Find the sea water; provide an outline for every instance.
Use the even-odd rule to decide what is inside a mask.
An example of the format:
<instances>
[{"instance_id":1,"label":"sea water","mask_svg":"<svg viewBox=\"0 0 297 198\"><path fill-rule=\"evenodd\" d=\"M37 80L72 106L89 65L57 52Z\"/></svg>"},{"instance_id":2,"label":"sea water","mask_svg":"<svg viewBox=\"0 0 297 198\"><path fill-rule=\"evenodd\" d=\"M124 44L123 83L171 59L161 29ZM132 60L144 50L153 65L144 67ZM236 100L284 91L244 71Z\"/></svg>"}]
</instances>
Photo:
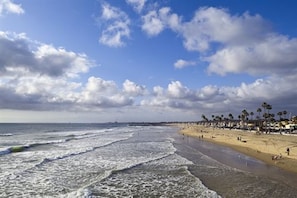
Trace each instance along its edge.
<instances>
[{"instance_id":1,"label":"sea water","mask_svg":"<svg viewBox=\"0 0 297 198\"><path fill-rule=\"evenodd\" d=\"M211 151L213 147L206 143L191 140L177 133L177 128L166 126L140 125L132 125L125 123L109 123L105 124L0 124L0 197L144 197L286 197L293 197L297 194L295 189L279 181L252 174L247 171L232 167L218 161L204 150Z\"/></svg>"},{"instance_id":2,"label":"sea water","mask_svg":"<svg viewBox=\"0 0 297 198\"><path fill-rule=\"evenodd\" d=\"M177 154L173 142L171 128L159 126L131 126L127 124L1 124L0 147L0 197L181 197L185 196L194 197L218 197L217 193L204 186L201 181L190 173L187 166L193 163Z\"/></svg>"}]
</instances>

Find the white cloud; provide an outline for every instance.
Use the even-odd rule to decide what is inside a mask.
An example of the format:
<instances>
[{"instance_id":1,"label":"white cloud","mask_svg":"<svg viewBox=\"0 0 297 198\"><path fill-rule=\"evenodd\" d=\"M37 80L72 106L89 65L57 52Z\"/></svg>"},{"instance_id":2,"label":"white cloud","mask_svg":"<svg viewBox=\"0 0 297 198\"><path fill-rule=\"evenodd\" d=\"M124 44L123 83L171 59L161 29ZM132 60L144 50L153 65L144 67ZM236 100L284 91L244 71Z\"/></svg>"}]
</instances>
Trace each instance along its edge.
<instances>
[{"instance_id":1,"label":"white cloud","mask_svg":"<svg viewBox=\"0 0 297 198\"><path fill-rule=\"evenodd\" d=\"M174 67L180 69L185 68L183 67L191 66L196 64L196 62L192 61L188 61L181 59L177 60L174 64Z\"/></svg>"},{"instance_id":2,"label":"white cloud","mask_svg":"<svg viewBox=\"0 0 297 198\"><path fill-rule=\"evenodd\" d=\"M106 81L100 78L92 77L90 77L87 83L80 93L77 94L77 107L79 107L87 109L92 110L116 107L122 107L128 105L132 105L133 103L133 98L128 95L121 93L121 92L113 81Z\"/></svg>"},{"instance_id":3,"label":"white cloud","mask_svg":"<svg viewBox=\"0 0 297 198\"><path fill-rule=\"evenodd\" d=\"M210 114L216 112L241 112L243 108L249 108L255 111L255 106L260 106L263 100L276 105L276 108L287 108L281 101L288 101L289 104L294 104L294 99L297 95L294 87L296 83L297 59L295 55L297 51L297 43L296 38L292 38L273 32L269 22L265 20L259 15L250 15L248 12L241 15L231 15L228 10L219 8L207 7L201 8L196 12L194 18L187 22L183 22L179 16L171 12L170 8L162 7L164 8L152 10L142 17L142 30L150 36L155 36L159 34L168 27L183 37L184 48L190 51L198 51L201 60L209 64L207 70L208 72L223 75L230 73L245 73L249 75L264 75L269 77L262 79L257 79L253 82L249 83L243 83L239 86L231 87L221 87L209 85L196 90L192 90L185 86L179 81L172 82L165 88L158 86L154 87L150 97L144 98L140 103L142 106L154 108L159 110L164 109L170 111L174 109L182 111ZM180 59L173 64L177 69L196 64L194 62ZM293 109L297 108L293 105Z\"/></svg>"},{"instance_id":4,"label":"white cloud","mask_svg":"<svg viewBox=\"0 0 297 198\"><path fill-rule=\"evenodd\" d=\"M202 8L197 11L193 19L188 22L182 22L179 16L171 12L169 8L165 7L148 13L143 18L143 31L152 36L160 34L165 28L169 28L179 34L183 40L186 49L197 51L201 59L208 63L208 72L223 75L231 73L245 73L254 75L263 74L269 77L232 87L224 87L209 85L196 89L191 89L179 81L174 81L163 87L156 85L150 93L145 87L127 79L118 87L116 82L91 75L86 82L76 83L77 78L83 73L87 73L94 64L86 55L70 51L63 48L33 41L27 38L25 34L19 34L0 32L0 109L31 110L48 110L55 111L60 110L90 112L112 112L112 115L122 115L127 118L127 111L132 118L140 117L134 112L142 112L147 120L152 114L157 122L166 115L173 119L173 112L177 112L182 116L178 118L188 120L199 120L199 116L193 118L193 115L218 113L241 112L243 108L255 111L255 107L265 101L273 105L273 109L296 110L297 55L297 39L273 32L266 21L257 15L253 16L247 13L233 16L226 9L210 8ZM130 21L127 15L119 9L104 3L101 19L107 23L100 39L103 44L116 47L124 45L123 39L130 37ZM175 67L180 68L195 64L194 62L180 59L175 62ZM290 108L285 104L291 104ZM115 119L111 115L109 119ZM184 119L183 115L188 115Z\"/></svg>"},{"instance_id":5,"label":"white cloud","mask_svg":"<svg viewBox=\"0 0 297 198\"><path fill-rule=\"evenodd\" d=\"M181 82L177 81L172 81L168 86L166 90L159 86L154 87L153 96L154 97L144 99L141 103L141 105L159 109L165 111L171 112L171 111L175 110L187 112L187 113L192 112L191 109L196 108L199 106L199 102L198 91L196 90L191 90L185 86L183 86Z\"/></svg>"},{"instance_id":6,"label":"white cloud","mask_svg":"<svg viewBox=\"0 0 297 198\"><path fill-rule=\"evenodd\" d=\"M188 113L192 112L195 115L204 114L209 116L212 114L223 114L228 115L229 113L240 114L243 109L256 112L257 108L259 108L264 101L272 104L273 108L272 112L287 110L297 115L297 106L295 102L297 95L297 91L295 87L297 77L296 73L283 78L273 77L265 79L258 79L251 83L243 83L239 86L231 87L221 87L210 85L208 85L199 89L190 89L178 81L172 82L168 85L167 90L159 86L154 87L152 95L142 100L141 105L166 111L171 112L173 109L184 113ZM200 116L195 119L199 120Z\"/></svg>"},{"instance_id":7,"label":"white cloud","mask_svg":"<svg viewBox=\"0 0 297 198\"><path fill-rule=\"evenodd\" d=\"M62 76L75 77L79 73L83 72L87 72L94 64L85 54L79 54L74 52L68 51L62 48L56 48L50 45L34 42L29 39L23 34L19 34L4 32L0 32L0 71L2 76L9 75L23 75L33 73L42 75L46 75L56 77Z\"/></svg>"},{"instance_id":8,"label":"white cloud","mask_svg":"<svg viewBox=\"0 0 297 198\"><path fill-rule=\"evenodd\" d=\"M136 96L140 96L144 94L145 92L145 87L140 85L138 85L135 83L129 80L125 80L125 82L123 84L123 89L124 93L128 93L129 95Z\"/></svg>"},{"instance_id":9,"label":"white cloud","mask_svg":"<svg viewBox=\"0 0 297 198\"><path fill-rule=\"evenodd\" d=\"M197 10L194 17L189 22L182 22L178 16L176 16L176 22L174 26L167 26L182 36L184 40L184 47L190 51L198 51L201 59L209 64L207 70L210 73L215 73L221 75L225 75L229 73L246 73L250 75L283 75L297 71L296 64L297 66L297 38L292 38L273 32L269 22L265 20L259 15L250 15L248 12L241 15L231 15L228 10L211 7L204 7ZM155 13L155 17L161 21L163 25L158 31L153 31L152 27L150 34L159 34L164 28L169 16L175 16L175 14L168 14L171 10L165 9L162 16ZM181 68L188 63L180 60L175 63L175 68Z\"/></svg>"},{"instance_id":10,"label":"white cloud","mask_svg":"<svg viewBox=\"0 0 297 198\"><path fill-rule=\"evenodd\" d=\"M57 111L63 110L70 111L99 111L116 107L133 106L135 102L133 98L137 96L134 92L124 92L118 88L114 81L108 81L95 77L90 77L86 84L73 82L68 79L59 79L48 76L43 76L41 77L35 76L29 77L20 77L16 79L1 79L0 84L0 90L2 94L0 96L0 109L30 110ZM133 84L136 83L129 81Z\"/></svg>"},{"instance_id":11,"label":"white cloud","mask_svg":"<svg viewBox=\"0 0 297 198\"><path fill-rule=\"evenodd\" d=\"M4 13L22 14L25 12L21 6L20 4L16 4L11 0L0 0L0 16Z\"/></svg>"},{"instance_id":12,"label":"white cloud","mask_svg":"<svg viewBox=\"0 0 297 198\"><path fill-rule=\"evenodd\" d=\"M123 40L125 38L129 38L130 36L130 30L129 26L130 24L130 20L126 13L121 10L106 3L105 2L102 6L102 14L101 18L103 22L105 22L106 26L105 26L99 39L99 42L105 45L112 47L120 47L124 45L125 44Z\"/></svg>"},{"instance_id":13,"label":"white cloud","mask_svg":"<svg viewBox=\"0 0 297 198\"><path fill-rule=\"evenodd\" d=\"M115 93L117 89L117 85L112 81L106 81L100 78L97 78L93 76L89 78L87 83L86 86L86 91L96 93Z\"/></svg>"},{"instance_id":14,"label":"white cloud","mask_svg":"<svg viewBox=\"0 0 297 198\"><path fill-rule=\"evenodd\" d=\"M227 73L248 73L254 75L264 74L271 75L271 74L278 75L282 75L287 74L293 72L297 72L297 58L295 54L297 53L297 38L290 39L285 36L279 35L273 35L265 37L266 38L253 44L236 46L227 46L221 50L204 59L209 62L209 66L208 71L212 73L216 73L221 75L225 75Z\"/></svg>"},{"instance_id":15,"label":"white cloud","mask_svg":"<svg viewBox=\"0 0 297 198\"><path fill-rule=\"evenodd\" d=\"M86 73L94 63L88 59L86 55L68 51L62 48L56 48L53 46L31 41L23 34L13 34L0 32L0 69L1 73L0 86L0 109L31 110L35 110L54 111L58 110L77 111L97 111L108 108L130 106L134 104L134 97L141 95L145 92L145 88L127 79L123 84L123 90L119 89L114 81L107 81L97 77L90 77L86 83L77 83L73 77L79 77L82 73Z\"/></svg>"},{"instance_id":16,"label":"white cloud","mask_svg":"<svg viewBox=\"0 0 297 198\"><path fill-rule=\"evenodd\" d=\"M148 35L152 36L157 35L164 30L164 25L160 18L159 19L158 15L156 11L150 11L149 13L142 17L143 21L142 30L144 30Z\"/></svg>"},{"instance_id":17,"label":"white cloud","mask_svg":"<svg viewBox=\"0 0 297 198\"><path fill-rule=\"evenodd\" d=\"M142 26L142 30L148 34L150 36L155 36L161 33L164 29L169 27L173 29L179 29L180 19L176 14L172 14L169 12L171 12L170 8L166 7L164 7L158 10L153 10L147 13L146 15L142 16L142 20L143 22Z\"/></svg>"},{"instance_id":18,"label":"white cloud","mask_svg":"<svg viewBox=\"0 0 297 198\"><path fill-rule=\"evenodd\" d=\"M80 84L62 79L53 78L49 76L43 76L35 75L31 74L31 76L20 76L16 78L12 77L8 77L0 79L0 88L1 92L0 101L0 109L37 110L37 111L44 110L62 110L69 109L70 111L69 105L75 102L75 98L71 96L72 91L80 87Z\"/></svg>"},{"instance_id":19,"label":"white cloud","mask_svg":"<svg viewBox=\"0 0 297 198\"><path fill-rule=\"evenodd\" d=\"M113 7L109 4L105 3L102 6L102 18L108 20L112 19L116 19L120 18L123 13L121 10L115 7Z\"/></svg>"},{"instance_id":20,"label":"white cloud","mask_svg":"<svg viewBox=\"0 0 297 198\"><path fill-rule=\"evenodd\" d=\"M134 9L139 13L141 12L144 7L145 4L147 0L126 0L126 2L132 6L133 6Z\"/></svg>"},{"instance_id":21,"label":"white cloud","mask_svg":"<svg viewBox=\"0 0 297 198\"><path fill-rule=\"evenodd\" d=\"M161 86L157 86L153 87L153 94L157 95L158 96L163 94L164 90Z\"/></svg>"},{"instance_id":22,"label":"white cloud","mask_svg":"<svg viewBox=\"0 0 297 198\"><path fill-rule=\"evenodd\" d=\"M184 38L184 45L186 49L191 50L196 50L202 52L208 50L213 42L217 42L221 44L228 45L237 45L241 44L255 43L266 37L269 32L270 28L267 22L258 15L252 16L245 12L242 16L231 16L226 9L220 9L212 7L203 7L198 10L192 20L188 22L183 23L182 26L179 30Z\"/></svg>"},{"instance_id":23,"label":"white cloud","mask_svg":"<svg viewBox=\"0 0 297 198\"><path fill-rule=\"evenodd\" d=\"M285 98L287 98L286 102L290 103L292 102L290 98L296 97L297 92L294 87L296 82L293 79L297 77L297 75L296 74L282 78L276 77L271 77L267 79L258 79L250 84L244 83L237 87L222 87L221 89L229 99L237 102L244 103L244 101L250 101L254 100L259 101L259 100L276 101ZM286 105L285 103L282 105Z\"/></svg>"},{"instance_id":24,"label":"white cloud","mask_svg":"<svg viewBox=\"0 0 297 198\"><path fill-rule=\"evenodd\" d=\"M114 81L109 81L93 76L89 77L86 83L78 83L74 81L83 73L86 73L94 64L86 55L68 51L63 48L55 48L54 46L32 41L23 34L0 32L0 91L0 109L31 110L42 110L46 111L50 110L85 111L98 111L109 108L129 106L133 106L135 102L135 97L142 96L146 91L145 87L128 80L123 83L123 89L119 89Z\"/></svg>"},{"instance_id":25,"label":"white cloud","mask_svg":"<svg viewBox=\"0 0 297 198\"><path fill-rule=\"evenodd\" d=\"M201 89L198 93L199 99L202 100L206 100L211 99L216 96L219 95L220 95L219 88L215 86L211 85L207 85L207 86L201 88Z\"/></svg>"},{"instance_id":26,"label":"white cloud","mask_svg":"<svg viewBox=\"0 0 297 198\"><path fill-rule=\"evenodd\" d=\"M168 95L175 98L184 98L190 96L192 94L188 88L182 85L183 84L179 81L175 81L171 82L168 86Z\"/></svg>"},{"instance_id":27,"label":"white cloud","mask_svg":"<svg viewBox=\"0 0 297 198\"><path fill-rule=\"evenodd\" d=\"M192 109L195 111L197 110L194 108L202 108L209 103L220 103L222 98L222 94L219 87L209 85L197 90L192 90L185 86L179 81L173 81L167 86L167 90L159 86L155 86L153 89L152 96L151 98L147 97L141 103L142 105L146 105L154 107L162 107L166 109L172 109L187 110Z\"/></svg>"},{"instance_id":28,"label":"white cloud","mask_svg":"<svg viewBox=\"0 0 297 198\"><path fill-rule=\"evenodd\" d=\"M39 69L45 70L44 71L44 72L50 75L56 76L61 74L64 73L70 77L75 77L77 74L82 72L85 73L88 71L92 63L90 62L85 54L78 54L74 52L68 51L62 48L56 48L50 45L40 45L35 53L35 57L39 64L38 67L43 67Z\"/></svg>"}]
</instances>

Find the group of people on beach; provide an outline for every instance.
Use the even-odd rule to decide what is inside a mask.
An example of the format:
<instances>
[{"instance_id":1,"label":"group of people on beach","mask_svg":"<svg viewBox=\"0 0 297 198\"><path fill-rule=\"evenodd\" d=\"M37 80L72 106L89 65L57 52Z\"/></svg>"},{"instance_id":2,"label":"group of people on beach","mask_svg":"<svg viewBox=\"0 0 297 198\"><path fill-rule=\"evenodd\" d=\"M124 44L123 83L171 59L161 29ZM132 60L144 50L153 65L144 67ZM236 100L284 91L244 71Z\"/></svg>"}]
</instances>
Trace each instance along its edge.
<instances>
[{"instance_id":1,"label":"group of people on beach","mask_svg":"<svg viewBox=\"0 0 297 198\"><path fill-rule=\"evenodd\" d=\"M281 154L272 156L272 160L275 160L282 159L282 154L280 153ZM290 151L290 150L289 146L286 150L287 155L289 155Z\"/></svg>"}]
</instances>

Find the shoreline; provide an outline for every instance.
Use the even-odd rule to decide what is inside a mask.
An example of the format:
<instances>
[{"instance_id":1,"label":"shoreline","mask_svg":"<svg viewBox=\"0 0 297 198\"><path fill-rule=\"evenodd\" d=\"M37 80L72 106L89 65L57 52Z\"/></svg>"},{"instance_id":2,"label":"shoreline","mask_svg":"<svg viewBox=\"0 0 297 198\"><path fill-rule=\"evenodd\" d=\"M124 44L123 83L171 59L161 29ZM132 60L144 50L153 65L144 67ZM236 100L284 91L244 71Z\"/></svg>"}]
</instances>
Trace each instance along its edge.
<instances>
[{"instance_id":1,"label":"shoreline","mask_svg":"<svg viewBox=\"0 0 297 198\"><path fill-rule=\"evenodd\" d=\"M254 132L248 131L235 130L207 127L201 125L187 124L177 125L180 129L179 133L190 136L195 138L200 139L217 144L228 147L246 155L257 159L265 163L270 165L275 166L284 170L297 174L297 136L274 134L263 134L259 135ZM291 149L290 150L289 156L286 152L287 148Z\"/></svg>"}]
</instances>

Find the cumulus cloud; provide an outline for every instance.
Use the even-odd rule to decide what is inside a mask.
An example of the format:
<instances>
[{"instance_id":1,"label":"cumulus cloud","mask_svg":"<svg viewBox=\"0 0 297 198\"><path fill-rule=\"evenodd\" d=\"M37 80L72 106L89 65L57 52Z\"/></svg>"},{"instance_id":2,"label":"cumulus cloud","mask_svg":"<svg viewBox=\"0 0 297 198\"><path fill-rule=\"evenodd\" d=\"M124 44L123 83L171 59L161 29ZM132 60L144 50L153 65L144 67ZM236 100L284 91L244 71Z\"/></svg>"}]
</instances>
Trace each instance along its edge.
<instances>
[{"instance_id":1,"label":"cumulus cloud","mask_svg":"<svg viewBox=\"0 0 297 198\"><path fill-rule=\"evenodd\" d=\"M165 28L169 28L182 36L184 45L187 50L199 52L200 59L208 64L207 72L221 75L225 75L229 73L246 73L250 75L284 75L292 72L296 72L297 59L295 55L297 51L297 39L293 38L273 32L271 24L259 15L252 15L247 12L240 15L231 15L227 9L208 7L202 7L197 10L193 18L189 21L182 21L183 18L174 13L167 6L160 9L152 10L142 17L143 23L142 30L151 36L155 36L161 33ZM173 65L177 68L181 68L193 64L193 62L188 62L184 60L179 60Z\"/></svg>"},{"instance_id":2,"label":"cumulus cloud","mask_svg":"<svg viewBox=\"0 0 297 198\"><path fill-rule=\"evenodd\" d=\"M201 88L201 89L198 93L199 99L202 100L210 100L215 97L221 94L218 87L216 86L211 85L207 85L207 86Z\"/></svg>"},{"instance_id":3,"label":"cumulus cloud","mask_svg":"<svg viewBox=\"0 0 297 198\"><path fill-rule=\"evenodd\" d=\"M136 96L141 95L145 92L145 87L128 80L123 83L123 90L117 87L115 81L109 81L93 76L88 78L86 83L78 83L74 81L82 74L87 72L95 64L86 55L68 51L62 48L55 48L54 46L32 41L23 34L0 32L0 93L0 109L7 109L53 110L61 110L65 109L72 110L95 110L113 107L132 105Z\"/></svg>"},{"instance_id":4,"label":"cumulus cloud","mask_svg":"<svg viewBox=\"0 0 297 198\"><path fill-rule=\"evenodd\" d=\"M124 45L126 43L122 40L125 38L129 38L130 36L130 30L129 26L130 24L130 20L127 14L118 8L114 7L107 3L103 3L105 4L102 4L102 12L101 19L104 24L105 24L101 35L99 39L99 42L105 45L112 47L120 47Z\"/></svg>"},{"instance_id":5,"label":"cumulus cloud","mask_svg":"<svg viewBox=\"0 0 297 198\"><path fill-rule=\"evenodd\" d=\"M92 107L94 111L97 107L98 108L123 107L124 106L133 104L133 98L129 95L123 94L118 88L115 82L111 81L107 81L97 77L90 77L80 93L77 94L77 101L79 105L83 108L88 108Z\"/></svg>"},{"instance_id":6,"label":"cumulus cloud","mask_svg":"<svg viewBox=\"0 0 297 198\"><path fill-rule=\"evenodd\" d=\"M261 16L257 15L253 16L248 13L244 13L242 16L230 15L227 9L222 9L211 7L204 7L197 10L192 20L188 22L184 22L180 30L184 38L184 45L186 49L191 50L203 52L204 51L210 49L212 43L216 43L232 45L241 45L250 43L254 43L261 40L266 37L269 32L270 28L269 23L264 20Z\"/></svg>"},{"instance_id":7,"label":"cumulus cloud","mask_svg":"<svg viewBox=\"0 0 297 198\"><path fill-rule=\"evenodd\" d=\"M171 9L168 7L164 7L158 10L153 10L149 11L146 15L142 16L142 20L143 22L142 26L142 30L150 36L155 36L161 33L164 29L169 27L173 29L177 29L180 23L180 19L177 14L173 14L171 13Z\"/></svg>"},{"instance_id":8,"label":"cumulus cloud","mask_svg":"<svg viewBox=\"0 0 297 198\"><path fill-rule=\"evenodd\" d=\"M292 72L296 72L297 59L295 55L297 52L297 39L293 38L273 32L272 28L269 22L265 20L259 15L251 15L247 12L240 15L231 15L228 10L219 8L209 7L204 7L197 10L193 18L187 22L180 22L175 27L171 29L182 35L184 46L187 50L199 52L201 60L209 64L207 70L209 73L213 73L221 75L225 75L229 73L246 73L250 75L284 75ZM184 65L181 61L180 64L176 63L176 65Z\"/></svg>"},{"instance_id":9,"label":"cumulus cloud","mask_svg":"<svg viewBox=\"0 0 297 198\"><path fill-rule=\"evenodd\" d=\"M164 89L160 86L155 86L153 89L153 94L159 96L157 95L162 95L164 91Z\"/></svg>"},{"instance_id":10,"label":"cumulus cloud","mask_svg":"<svg viewBox=\"0 0 297 198\"><path fill-rule=\"evenodd\" d=\"M191 95L191 93L189 89L187 87L183 86L181 82L179 81L173 81L175 82L171 82L168 86L168 92L169 96L171 96L175 98L184 98L190 95Z\"/></svg>"},{"instance_id":11,"label":"cumulus cloud","mask_svg":"<svg viewBox=\"0 0 297 198\"><path fill-rule=\"evenodd\" d=\"M232 15L225 9L206 7L198 9L192 19L186 22L179 16L171 12L171 8L163 7L164 8L149 11L142 18L142 30L150 36L156 36L167 28L175 32L182 38L185 49L196 52L201 60L207 63L207 72L226 76L230 73L245 73L249 75L262 75L267 76L248 83L242 83L237 86L220 86L208 85L194 90L186 86L180 81L173 81L163 87L157 85L150 91L144 86L127 79L119 87L115 81L107 80L94 76L89 77L86 82L77 83L75 77L80 77L82 73L87 73L91 67L95 65L85 54L73 52L63 48L30 40L25 34L19 34L4 32L0 32L0 109L37 110L59 110L102 111L109 109L135 112L143 110L153 109L150 115L173 111L190 112L194 115L202 114L241 112L243 108L255 111L255 107L265 101L273 105L273 109L287 110L282 101L291 104L290 109L297 110L296 101L297 93L296 89L297 69L297 39L273 32L269 23L260 16L247 13L240 15ZM114 47L125 45L124 39L130 37L130 18L121 10L104 2L101 17L104 29L99 41L103 44ZM195 62L179 59L173 64L177 69L196 64ZM136 7L137 11L141 12L143 1L127 0L126 2ZM201 118L194 116L193 121ZM4 9L2 5L0 14Z\"/></svg>"},{"instance_id":12,"label":"cumulus cloud","mask_svg":"<svg viewBox=\"0 0 297 198\"><path fill-rule=\"evenodd\" d=\"M138 85L135 83L129 80L125 80L125 82L123 84L123 90L124 92L130 94L128 95L136 96L140 96L144 94L145 92L145 88L144 86Z\"/></svg>"},{"instance_id":13,"label":"cumulus cloud","mask_svg":"<svg viewBox=\"0 0 297 198\"><path fill-rule=\"evenodd\" d=\"M155 11L150 11L149 13L142 17L144 24L142 25L142 29L149 35L154 36L152 35L157 35L161 32L162 32L164 28L164 24L160 18L158 17L158 13Z\"/></svg>"},{"instance_id":14,"label":"cumulus cloud","mask_svg":"<svg viewBox=\"0 0 297 198\"><path fill-rule=\"evenodd\" d=\"M20 4L16 4L11 0L0 0L0 16L5 13L22 14L25 12Z\"/></svg>"},{"instance_id":15,"label":"cumulus cloud","mask_svg":"<svg viewBox=\"0 0 297 198\"><path fill-rule=\"evenodd\" d=\"M174 64L174 67L178 69L181 69L188 66L196 65L196 62L192 61L188 61L181 59L177 60Z\"/></svg>"},{"instance_id":16,"label":"cumulus cloud","mask_svg":"<svg viewBox=\"0 0 297 198\"><path fill-rule=\"evenodd\" d=\"M85 86L85 91L89 93L93 93L95 94L99 93L104 94L111 94L116 93L117 88L118 90L116 83L112 81L107 81L100 78L97 78L93 76L91 77L89 77L87 82Z\"/></svg>"},{"instance_id":17,"label":"cumulus cloud","mask_svg":"<svg viewBox=\"0 0 297 198\"><path fill-rule=\"evenodd\" d=\"M0 96L0 105L1 109L10 109L33 110L39 111L42 110L63 110L68 109L70 104L74 102L74 98L70 96L71 90L74 90L81 85L78 83L66 81L65 79L59 79L53 78L49 76L42 76L31 74L31 76L19 76L16 78L12 77L14 76L2 78L0 81L0 87L1 93L6 93Z\"/></svg>"},{"instance_id":18,"label":"cumulus cloud","mask_svg":"<svg viewBox=\"0 0 297 198\"><path fill-rule=\"evenodd\" d=\"M139 13L141 12L147 0L127 0L125 1L129 4Z\"/></svg>"},{"instance_id":19,"label":"cumulus cloud","mask_svg":"<svg viewBox=\"0 0 297 198\"><path fill-rule=\"evenodd\" d=\"M11 74L16 75L16 74L23 75L31 73L31 72L36 74L52 76L54 77L63 76L75 77L79 73L83 72L87 72L89 68L93 66L93 62L89 60L85 54L79 54L74 52L68 51L62 48L56 48L50 45L38 43L30 40L23 34L19 34L4 32L0 32L0 71L2 76Z\"/></svg>"},{"instance_id":20,"label":"cumulus cloud","mask_svg":"<svg viewBox=\"0 0 297 198\"><path fill-rule=\"evenodd\" d=\"M152 108L165 109L169 111L174 109L179 111L192 112L193 115L204 114L209 116L214 113L227 114L231 113L239 115L244 108L250 111L256 112L257 108L265 101L273 105L273 112L288 110L296 114L297 105L294 101L297 96L297 92L295 88L295 84L296 80L292 80L297 77L296 74L284 78L272 77L265 79L258 79L251 83L242 83L241 85L232 87L228 86L217 87L219 86L208 85L198 89L190 89L178 81L171 82L166 89L159 86L154 87L152 96L146 98L141 101L141 105L146 106L151 106ZM286 101L291 106L288 106L282 101Z\"/></svg>"},{"instance_id":21,"label":"cumulus cloud","mask_svg":"<svg viewBox=\"0 0 297 198\"><path fill-rule=\"evenodd\" d=\"M209 114L216 112L228 113L231 112L240 112L245 108L256 111L255 107L265 101L276 105L275 108L287 108L280 105L285 105L280 101L286 101L290 104L295 104L293 99L297 97L297 93L294 87L297 82L297 55L297 39L293 38L274 32L270 22L266 20L257 14L253 15L247 12L240 14L233 15L226 9L210 7L203 7L198 9L192 19L188 21L183 21L182 17L172 12L168 6L163 8L151 10L142 16L142 30L150 36L156 36L166 29L170 29L175 32L182 38L185 49L189 51L194 51L198 54L200 61L207 63L207 69L208 73L221 75L236 74L244 74L256 76L265 76L267 77L257 79L253 82L247 83L232 87L227 85L222 87L211 85L205 86L196 90L190 89L182 84L179 80L169 83L167 87L155 86L152 91L150 97L147 97L140 102L141 105L160 109L164 108L167 110L173 109L180 110L185 110ZM174 63L175 68L182 68L196 63L194 62L181 59ZM290 109L297 109L297 106L291 105Z\"/></svg>"},{"instance_id":22,"label":"cumulus cloud","mask_svg":"<svg viewBox=\"0 0 297 198\"><path fill-rule=\"evenodd\" d=\"M136 91L139 95L140 90L123 90L119 89L114 81L109 81L93 76L89 77L87 83L77 83L67 79L61 78L59 79L48 76L43 76L41 77L35 76L29 77L21 77L14 79L5 78L0 80L0 90L2 94L0 96L0 109L6 109L48 111L48 110L55 111L65 110L70 111L96 111L118 107L133 106L137 96ZM142 87L129 80L130 88L135 84L134 88L138 88ZM126 81L123 85L128 83Z\"/></svg>"},{"instance_id":23,"label":"cumulus cloud","mask_svg":"<svg viewBox=\"0 0 297 198\"><path fill-rule=\"evenodd\" d=\"M297 58L295 55L297 52L297 38L289 39L288 37L280 35L271 35L262 40L257 43L246 45L228 46L203 59L210 63L209 64L208 71L211 73L216 73L222 75L229 73L247 73L253 75L262 75L260 74L269 75L273 74L276 75L283 75L288 74L292 72L296 73L297 69Z\"/></svg>"},{"instance_id":24,"label":"cumulus cloud","mask_svg":"<svg viewBox=\"0 0 297 198\"><path fill-rule=\"evenodd\" d=\"M174 110L186 111L194 113L196 109L200 109L203 105L203 101L205 100L204 94L204 90L192 90L185 86L179 81L174 81L169 84L168 83L167 89L165 89L159 86L154 87L153 90L153 97L142 100L141 105L148 106L161 109L161 108L165 109L169 111ZM212 94L214 95L209 96L209 99L216 96L216 94ZM206 95L211 95L207 93L206 93Z\"/></svg>"}]
</instances>

